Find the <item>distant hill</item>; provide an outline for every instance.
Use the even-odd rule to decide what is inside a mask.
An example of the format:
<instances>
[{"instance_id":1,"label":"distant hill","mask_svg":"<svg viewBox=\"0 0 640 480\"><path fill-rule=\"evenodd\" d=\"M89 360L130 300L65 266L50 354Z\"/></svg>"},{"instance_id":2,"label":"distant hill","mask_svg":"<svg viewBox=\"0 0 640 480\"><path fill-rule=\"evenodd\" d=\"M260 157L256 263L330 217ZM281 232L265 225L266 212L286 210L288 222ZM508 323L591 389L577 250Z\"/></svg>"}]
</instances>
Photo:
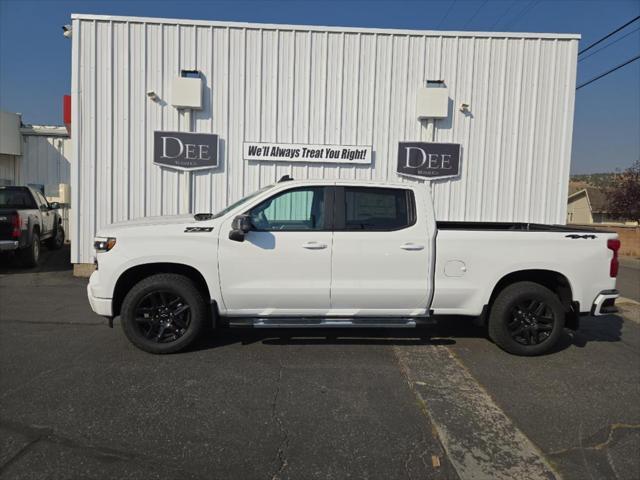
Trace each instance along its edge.
<instances>
[{"instance_id":1,"label":"distant hill","mask_svg":"<svg viewBox=\"0 0 640 480\"><path fill-rule=\"evenodd\" d=\"M573 175L570 176L570 182L578 182L601 188L606 188L611 187L614 181L616 175L620 175L617 173L597 173L593 174Z\"/></svg>"}]
</instances>

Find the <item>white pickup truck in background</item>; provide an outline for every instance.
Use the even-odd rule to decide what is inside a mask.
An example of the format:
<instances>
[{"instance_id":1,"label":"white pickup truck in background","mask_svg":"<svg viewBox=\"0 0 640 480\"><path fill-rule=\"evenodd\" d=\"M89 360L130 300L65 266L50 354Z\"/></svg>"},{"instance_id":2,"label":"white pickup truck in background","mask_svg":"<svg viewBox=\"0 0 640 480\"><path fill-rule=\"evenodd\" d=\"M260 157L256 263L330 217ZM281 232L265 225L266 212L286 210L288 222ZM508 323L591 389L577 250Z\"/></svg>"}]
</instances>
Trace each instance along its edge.
<instances>
[{"instance_id":1,"label":"white pickup truck in background","mask_svg":"<svg viewBox=\"0 0 640 480\"><path fill-rule=\"evenodd\" d=\"M565 327L577 329L579 314L601 315L615 311L618 240L616 234L556 226L508 223L437 222L427 185L347 181L294 181L284 177L280 182L253 193L216 214L148 218L109 226L99 232L95 241L97 269L92 275L87 289L93 311L110 319L119 315L126 336L138 347L152 353L172 353L188 347L212 321L216 328L227 326L284 327L410 327L443 315L479 316L487 326L489 337L506 351L521 355L535 355L550 351Z\"/></svg>"}]
</instances>

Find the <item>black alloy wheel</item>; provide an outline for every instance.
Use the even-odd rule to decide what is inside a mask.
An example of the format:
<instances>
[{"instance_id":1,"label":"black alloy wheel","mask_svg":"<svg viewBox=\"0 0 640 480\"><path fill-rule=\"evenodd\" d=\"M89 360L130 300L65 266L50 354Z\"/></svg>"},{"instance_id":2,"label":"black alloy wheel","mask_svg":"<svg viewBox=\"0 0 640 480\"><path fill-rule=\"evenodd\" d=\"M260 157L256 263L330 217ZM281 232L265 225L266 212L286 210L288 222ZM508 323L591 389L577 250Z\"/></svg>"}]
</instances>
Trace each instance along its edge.
<instances>
[{"instance_id":1,"label":"black alloy wheel","mask_svg":"<svg viewBox=\"0 0 640 480\"><path fill-rule=\"evenodd\" d=\"M524 345L536 345L541 343L548 339L553 329L554 323L554 314L552 309L543 301L533 299L519 302L512 310L511 315L511 320L507 322L507 328L512 338L517 342Z\"/></svg>"},{"instance_id":2,"label":"black alloy wheel","mask_svg":"<svg viewBox=\"0 0 640 480\"><path fill-rule=\"evenodd\" d=\"M490 308L488 323L488 329L489 337L502 349L513 354L527 356L539 355L548 352L556 345L564 330L566 311L565 307L556 293L543 285L528 281L520 281L507 286L497 295Z\"/></svg>"},{"instance_id":3,"label":"black alloy wheel","mask_svg":"<svg viewBox=\"0 0 640 480\"><path fill-rule=\"evenodd\" d=\"M183 350L194 343L203 331L210 318L211 313L209 298L205 299L204 293L189 277L171 273L159 273L140 280L128 292L123 300L120 315L123 330L129 340L137 347L150 353L161 354L174 353Z\"/></svg>"},{"instance_id":4,"label":"black alloy wheel","mask_svg":"<svg viewBox=\"0 0 640 480\"><path fill-rule=\"evenodd\" d=\"M185 334L191 322L191 307L184 298L176 293L168 291L155 291L143 296L135 307L136 325L143 337L158 343L167 343L174 342Z\"/></svg>"}]
</instances>

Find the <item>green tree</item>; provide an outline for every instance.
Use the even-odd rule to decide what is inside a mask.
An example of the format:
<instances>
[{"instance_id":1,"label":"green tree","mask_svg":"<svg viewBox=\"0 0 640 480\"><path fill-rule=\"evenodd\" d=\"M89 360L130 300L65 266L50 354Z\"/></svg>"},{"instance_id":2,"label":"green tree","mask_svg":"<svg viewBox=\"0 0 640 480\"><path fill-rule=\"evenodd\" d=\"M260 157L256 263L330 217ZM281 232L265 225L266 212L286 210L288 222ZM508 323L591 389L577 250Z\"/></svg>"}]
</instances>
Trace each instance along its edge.
<instances>
[{"instance_id":1,"label":"green tree","mask_svg":"<svg viewBox=\"0 0 640 480\"><path fill-rule=\"evenodd\" d=\"M611 215L622 220L631 220L640 221L640 160L621 173L616 175L613 185L608 191L608 210Z\"/></svg>"}]
</instances>

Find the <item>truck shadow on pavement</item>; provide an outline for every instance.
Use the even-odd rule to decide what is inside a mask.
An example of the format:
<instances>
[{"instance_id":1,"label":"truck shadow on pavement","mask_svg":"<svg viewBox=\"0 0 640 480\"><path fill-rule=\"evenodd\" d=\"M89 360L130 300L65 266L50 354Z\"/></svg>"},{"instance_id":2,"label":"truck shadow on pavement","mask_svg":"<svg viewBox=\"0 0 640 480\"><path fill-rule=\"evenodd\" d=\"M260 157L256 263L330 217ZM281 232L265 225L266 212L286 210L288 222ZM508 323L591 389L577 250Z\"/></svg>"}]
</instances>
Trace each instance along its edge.
<instances>
[{"instance_id":1,"label":"truck shadow on pavement","mask_svg":"<svg viewBox=\"0 0 640 480\"><path fill-rule=\"evenodd\" d=\"M11 252L3 252L0 256L0 274L27 274L51 272L58 272L69 271L73 269L70 259L70 245L66 244L59 250L52 250L42 245L40 257L37 267L29 268L23 266L15 254Z\"/></svg>"},{"instance_id":2,"label":"truck shadow on pavement","mask_svg":"<svg viewBox=\"0 0 640 480\"><path fill-rule=\"evenodd\" d=\"M413 329L397 328L344 329L336 328L314 329L238 329L224 328L201 339L191 350L204 350L234 344L248 345L258 343L269 345L357 345L394 346L428 345L451 346L457 344L456 339L469 338L485 339L489 342L485 328L474 325L473 319L462 317L450 317L439 321L434 325L420 325ZM583 348L590 342L621 342L623 320L618 314L601 317L588 316L581 318L581 328L577 331L565 330L557 344L547 355L553 354L573 347Z\"/></svg>"}]
</instances>

